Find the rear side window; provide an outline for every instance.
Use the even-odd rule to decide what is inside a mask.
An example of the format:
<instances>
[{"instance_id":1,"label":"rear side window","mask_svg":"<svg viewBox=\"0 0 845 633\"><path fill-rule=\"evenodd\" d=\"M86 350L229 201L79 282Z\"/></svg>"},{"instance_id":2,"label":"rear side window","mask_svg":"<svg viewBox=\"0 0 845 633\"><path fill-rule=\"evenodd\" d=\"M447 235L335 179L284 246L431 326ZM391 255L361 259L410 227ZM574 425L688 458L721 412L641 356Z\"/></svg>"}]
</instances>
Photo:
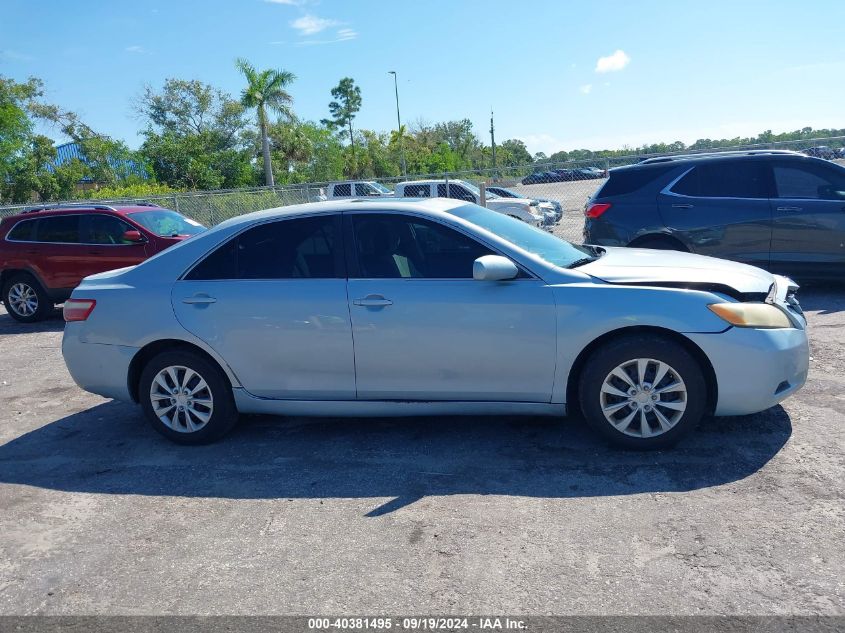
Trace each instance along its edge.
<instances>
[{"instance_id":1,"label":"rear side window","mask_svg":"<svg viewBox=\"0 0 845 633\"><path fill-rule=\"evenodd\" d=\"M58 215L50 217L37 219L36 239L40 242L61 243L80 243L80 215Z\"/></svg>"},{"instance_id":2,"label":"rear side window","mask_svg":"<svg viewBox=\"0 0 845 633\"><path fill-rule=\"evenodd\" d=\"M351 184L341 184L335 185L334 190L334 195L338 197L348 197L352 195L351 190Z\"/></svg>"},{"instance_id":3,"label":"rear side window","mask_svg":"<svg viewBox=\"0 0 845 633\"><path fill-rule=\"evenodd\" d=\"M279 221L260 225L252 228L225 243L207 257L185 277L190 280L258 279L334 278L344 276L338 265L339 247L335 216L322 216L311 218Z\"/></svg>"},{"instance_id":4,"label":"rear side window","mask_svg":"<svg viewBox=\"0 0 845 633\"><path fill-rule=\"evenodd\" d=\"M672 193L686 196L701 197L769 198L769 192L767 170L766 165L759 161L732 161L697 165L677 182L672 188Z\"/></svg>"},{"instance_id":5,"label":"rear side window","mask_svg":"<svg viewBox=\"0 0 845 633\"><path fill-rule=\"evenodd\" d=\"M25 220L16 224L8 234L6 239L16 241L27 242L35 240L35 220Z\"/></svg>"},{"instance_id":6,"label":"rear side window","mask_svg":"<svg viewBox=\"0 0 845 633\"><path fill-rule=\"evenodd\" d=\"M405 185L403 193L403 197L430 197L430 188L428 184L416 184L414 185Z\"/></svg>"},{"instance_id":7,"label":"rear side window","mask_svg":"<svg viewBox=\"0 0 845 633\"><path fill-rule=\"evenodd\" d=\"M641 189L675 168L676 167L659 167L644 169L624 169L617 171L611 171L608 181L604 185L596 197L604 197L624 195L632 193Z\"/></svg>"}]
</instances>

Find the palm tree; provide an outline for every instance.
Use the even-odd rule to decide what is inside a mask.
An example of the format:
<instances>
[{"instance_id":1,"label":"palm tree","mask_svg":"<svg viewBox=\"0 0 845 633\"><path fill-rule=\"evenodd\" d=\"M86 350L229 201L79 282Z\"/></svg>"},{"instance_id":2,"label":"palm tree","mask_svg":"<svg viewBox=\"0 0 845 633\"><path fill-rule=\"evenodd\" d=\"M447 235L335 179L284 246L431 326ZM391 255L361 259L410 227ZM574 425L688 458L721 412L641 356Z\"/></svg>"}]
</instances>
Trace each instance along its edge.
<instances>
[{"instance_id":1,"label":"palm tree","mask_svg":"<svg viewBox=\"0 0 845 633\"><path fill-rule=\"evenodd\" d=\"M287 71L269 69L258 72L246 59L240 58L236 60L236 66L245 77L247 81L247 87L242 91L241 102L244 107L256 109L261 136L265 178L265 185L274 185L274 180L271 163L268 127L267 111L272 110L289 117L293 115L290 106L294 98L284 89L296 79L295 75Z\"/></svg>"}]
</instances>

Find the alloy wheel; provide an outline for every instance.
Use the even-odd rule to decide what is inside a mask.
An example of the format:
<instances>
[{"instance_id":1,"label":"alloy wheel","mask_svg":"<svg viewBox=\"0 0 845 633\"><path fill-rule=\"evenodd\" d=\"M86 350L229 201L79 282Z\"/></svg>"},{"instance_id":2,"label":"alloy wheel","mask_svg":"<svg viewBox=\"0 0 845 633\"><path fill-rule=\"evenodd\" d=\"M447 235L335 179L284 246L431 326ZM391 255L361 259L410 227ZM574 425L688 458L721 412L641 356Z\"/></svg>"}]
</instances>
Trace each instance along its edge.
<instances>
[{"instance_id":1,"label":"alloy wheel","mask_svg":"<svg viewBox=\"0 0 845 633\"><path fill-rule=\"evenodd\" d=\"M38 298L36 290L29 284L22 282L17 282L10 287L7 297L10 309L20 316L25 317L31 317L38 311Z\"/></svg>"},{"instance_id":2,"label":"alloy wheel","mask_svg":"<svg viewBox=\"0 0 845 633\"><path fill-rule=\"evenodd\" d=\"M172 430L183 433L194 433L205 427L213 413L213 396L210 388L204 378L193 369L183 366L167 366L157 373L151 384L149 395L154 413L163 424Z\"/></svg>"},{"instance_id":3,"label":"alloy wheel","mask_svg":"<svg viewBox=\"0 0 845 633\"><path fill-rule=\"evenodd\" d=\"M607 421L617 430L629 436L645 438L664 434L674 427L683 416L687 405L687 389L680 374L664 361L647 358L639 358L627 361L614 368L603 381L600 396L601 409Z\"/></svg>"}]
</instances>

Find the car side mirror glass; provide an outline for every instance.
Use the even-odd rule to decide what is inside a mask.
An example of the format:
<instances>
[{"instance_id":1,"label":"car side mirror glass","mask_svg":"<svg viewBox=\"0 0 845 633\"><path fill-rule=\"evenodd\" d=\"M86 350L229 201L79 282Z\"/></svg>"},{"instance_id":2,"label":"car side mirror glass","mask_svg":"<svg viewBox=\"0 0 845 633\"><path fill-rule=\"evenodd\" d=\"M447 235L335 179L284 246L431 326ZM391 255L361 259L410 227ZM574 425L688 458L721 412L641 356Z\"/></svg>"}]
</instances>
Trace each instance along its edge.
<instances>
[{"instance_id":1,"label":"car side mirror glass","mask_svg":"<svg viewBox=\"0 0 845 633\"><path fill-rule=\"evenodd\" d=\"M823 185L818 187L818 198L825 200L841 200L845 199L845 191L837 190L836 187L829 185Z\"/></svg>"},{"instance_id":2,"label":"car side mirror glass","mask_svg":"<svg viewBox=\"0 0 845 633\"><path fill-rule=\"evenodd\" d=\"M122 239L127 242L136 243L145 242L146 240L139 231L135 230L127 230L122 234Z\"/></svg>"},{"instance_id":3,"label":"car side mirror glass","mask_svg":"<svg viewBox=\"0 0 845 633\"><path fill-rule=\"evenodd\" d=\"M473 263L473 279L481 281L501 281L515 279L519 274L519 270L513 262L505 257L497 255L486 255L476 259Z\"/></svg>"}]
</instances>

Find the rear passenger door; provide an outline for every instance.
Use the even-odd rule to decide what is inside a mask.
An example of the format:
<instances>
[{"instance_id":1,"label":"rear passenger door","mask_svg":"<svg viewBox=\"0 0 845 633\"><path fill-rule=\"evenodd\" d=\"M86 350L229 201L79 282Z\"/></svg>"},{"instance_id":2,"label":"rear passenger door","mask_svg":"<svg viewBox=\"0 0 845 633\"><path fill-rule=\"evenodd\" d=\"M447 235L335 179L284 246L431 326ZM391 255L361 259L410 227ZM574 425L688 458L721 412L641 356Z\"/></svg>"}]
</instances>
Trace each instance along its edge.
<instances>
[{"instance_id":1,"label":"rear passenger door","mask_svg":"<svg viewBox=\"0 0 845 633\"><path fill-rule=\"evenodd\" d=\"M223 357L248 392L259 397L277 399L355 400L355 374L351 328L347 298L340 215L333 214L283 219L255 225L219 246L175 283L172 292L172 303L176 316L184 328L205 342Z\"/></svg>"},{"instance_id":2,"label":"rear passenger door","mask_svg":"<svg viewBox=\"0 0 845 633\"><path fill-rule=\"evenodd\" d=\"M49 289L71 289L77 286L85 274L88 259L87 246L81 243L80 226L81 216L76 214L59 214L52 216L39 218L36 223L34 241L27 253L33 266Z\"/></svg>"},{"instance_id":3,"label":"rear passenger door","mask_svg":"<svg viewBox=\"0 0 845 633\"><path fill-rule=\"evenodd\" d=\"M772 201L773 214L772 271L799 277L805 275L815 277L841 277L845 270L845 168L809 160L796 161L779 159L772 164L776 193Z\"/></svg>"},{"instance_id":4,"label":"rear passenger door","mask_svg":"<svg viewBox=\"0 0 845 633\"><path fill-rule=\"evenodd\" d=\"M674 233L695 253L733 260L765 268L769 267L769 255L772 232L772 216L769 201L771 190L771 173L764 160L703 162L690 168L679 176L658 195L658 205L665 226Z\"/></svg>"}]
</instances>

